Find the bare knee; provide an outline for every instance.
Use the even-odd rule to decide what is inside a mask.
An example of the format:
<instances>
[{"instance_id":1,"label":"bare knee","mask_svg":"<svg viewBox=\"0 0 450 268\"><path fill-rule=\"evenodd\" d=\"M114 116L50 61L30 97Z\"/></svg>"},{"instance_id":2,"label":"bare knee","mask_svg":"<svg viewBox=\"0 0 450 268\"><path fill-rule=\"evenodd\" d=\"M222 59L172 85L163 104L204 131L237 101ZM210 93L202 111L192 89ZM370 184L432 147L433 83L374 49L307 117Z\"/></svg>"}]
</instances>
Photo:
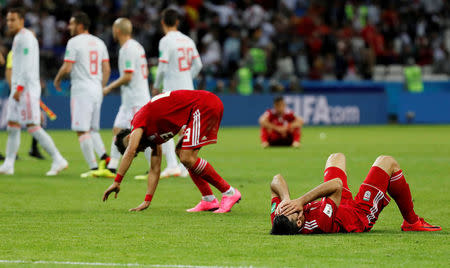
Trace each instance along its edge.
<instances>
[{"instance_id":1,"label":"bare knee","mask_svg":"<svg viewBox=\"0 0 450 268\"><path fill-rule=\"evenodd\" d=\"M376 166L382 169L387 173L390 175L400 170L400 167L398 163L395 158L391 156L381 155L375 160L373 166Z\"/></svg>"},{"instance_id":2,"label":"bare knee","mask_svg":"<svg viewBox=\"0 0 450 268\"><path fill-rule=\"evenodd\" d=\"M184 150L179 150L178 153L179 158L181 163L187 168L189 169L190 168L195 164L197 160L197 156L190 151Z\"/></svg>"},{"instance_id":3,"label":"bare knee","mask_svg":"<svg viewBox=\"0 0 450 268\"><path fill-rule=\"evenodd\" d=\"M341 169L345 172L346 163L346 159L344 154L342 153L332 153L327 160L326 164L325 169L329 167L337 167Z\"/></svg>"}]
</instances>

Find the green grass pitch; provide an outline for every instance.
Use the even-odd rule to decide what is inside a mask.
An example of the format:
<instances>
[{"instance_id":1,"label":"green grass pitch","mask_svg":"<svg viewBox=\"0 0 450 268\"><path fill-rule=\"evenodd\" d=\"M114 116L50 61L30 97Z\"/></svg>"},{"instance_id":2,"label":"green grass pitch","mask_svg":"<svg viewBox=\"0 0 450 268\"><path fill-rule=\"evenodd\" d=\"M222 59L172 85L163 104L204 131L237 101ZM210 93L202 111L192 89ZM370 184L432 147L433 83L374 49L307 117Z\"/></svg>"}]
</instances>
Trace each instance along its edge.
<instances>
[{"instance_id":1,"label":"green grass pitch","mask_svg":"<svg viewBox=\"0 0 450 268\"><path fill-rule=\"evenodd\" d=\"M45 161L31 159L27 154L31 138L24 130L15 176L0 176L0 260L92 262L99 263L182 265L266 266L277 267L371 266L450 267L450 261L450 126L370 126L366 127L304 127L301 149L277 148L262 150L259 145L259 133L257 128L222 128L219 134L219 144L203 147L200 155L209 161L223 177L242 192L242 201L227 215L216 215L211 213L189 214L184 210L195 205L200 200L200 194L189 178L174 178L161 180L150 209L139 213L131 213L126 210L142 203L146 189L146 181L134 181L132 177L147 170L143 155L134 163L122 184L122 190L117 200L111 199L105 203L101 202L102 193L113 180L107 179L82 179L79 175L87 169L75 134L68 131L49 131L71 166L59 176L50 178L43 176L50 166L49 156ZM269 235L270 223L269 217L270 197L269 184L274 174L282 173L288 181L293 196L298 196L321 182L324 164L329 154L334 152L346 153L350 187L354 195L374 160L380 154L393 155L399 162L412 189L416 212L432 223L443 226L443 231L436 233L405 233L400 231L402 218L393 200L382 213L371 233L280 237ZM109 151L111 133L105 130L101 134ZM4 130L0 135L0 150L4 152L6 136ZM16 266L21 264L0 263L0 265ZM48 263L35 266L52 266Z\"/></svg>"}]
</instances>

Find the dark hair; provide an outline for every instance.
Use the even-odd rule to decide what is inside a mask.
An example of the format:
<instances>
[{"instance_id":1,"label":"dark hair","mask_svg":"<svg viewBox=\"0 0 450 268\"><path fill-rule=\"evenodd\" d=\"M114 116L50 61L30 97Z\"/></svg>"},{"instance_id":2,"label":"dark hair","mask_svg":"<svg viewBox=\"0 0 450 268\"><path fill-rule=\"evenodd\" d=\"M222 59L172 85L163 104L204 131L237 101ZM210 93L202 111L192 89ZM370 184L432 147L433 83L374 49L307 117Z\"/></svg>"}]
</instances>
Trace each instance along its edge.
<instances>
[{"instance_id":1,"label":"dark hair","mask_svg":"<svg viewBox=\"0 0 450 268\"><path fill-rule=\"evenodd\" d=\"M282 101L284 101L284 100L283 96L276 96L273 101L274 104L276 104Z\"/></svg>"},{"instance_id":2,"label":"dark hair","mask_svg":"<svg viewBox=\"0 0 450 268\"><path fill-rule=\"evenodd\" d=\"M131 131L130 129L123 129L116 135L115 144L119 152L123 155L126 149L126 147L123 142L123 139L132 132Z\"/></svg>"},{"instance_id":3,"label":"dark hair","mask_svg":"<svg viewBox=\"0 0 450 268\"><path fill-rule=\"evenodd\" d=\"M88 15L86 13L82 12L77 12L72 15L72 16L75 20L76 25L77 24L80 24L84 26L85 30L88 30L90 26L91 22Z\"/></svg>"},{"instance_id":4,"label":"dark hair","mask_svg":"<svg viewBox=\"0 0 450 268\"><path fill-rule=\"evenodd\" d=\"M18 14L19 18L24 19L25 17L25 10L23 8L19 7L15 7L8 10L9 13L14 13Z\"/></svg>"},{"instance_id":5,"label":"dark hair","mask_svg":"<svg viewBox=\"0 0 450 268\"><path fill-rule=\"evenodd\" d=\"M274 217L273 224L270 234L275 235L294 235L298 233L299 229L295 221L291 221L284 215L278 215Z\"/></svg>"},{"instance_id":6,"label":"dark hair","mask_svg":"<svg viewBox=\"0 0 450 268\"><path fill-rule=\"evenodd\" d=\"M165 24L170 27L172 27L176 25L176 23L179 19L179 15L177 11L171 8L167 8L169 9L165 9L162 13L162 19L164 23Z\"/></svg>"}]
</instances>

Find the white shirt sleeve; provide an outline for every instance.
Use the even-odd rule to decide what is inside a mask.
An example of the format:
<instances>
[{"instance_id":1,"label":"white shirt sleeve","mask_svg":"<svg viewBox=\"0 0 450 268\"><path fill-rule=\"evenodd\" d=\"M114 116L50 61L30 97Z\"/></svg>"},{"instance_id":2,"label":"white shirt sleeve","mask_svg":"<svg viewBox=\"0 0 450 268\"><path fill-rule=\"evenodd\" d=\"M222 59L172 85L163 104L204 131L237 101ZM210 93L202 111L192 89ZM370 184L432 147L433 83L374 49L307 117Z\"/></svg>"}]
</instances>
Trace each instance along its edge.
<instances>
[{"instance_id":1,"label":"white shirt sleeve","mask_svg":"<svg viewBox=\"0 0 450 268\"><path fill-rule=\"evenodd\" d=\"M67 62L75 63L76 61L77 52L73 43L74 43L73 40L69 40L67 44L64 59L64 61Z\"/></svg>"},{"instance_id":2,"label":"white shirt sleeve","mask_svg":"<svg viewBox=\"0 0 450 268\"><path fill-rule=\"evenodd\" d=\"M109 54L106 46L102 41L102 62L107 61L109 61Z\"/></svg>"},{"instance_id":3,"label":"white shirt sleeve","mask_svg":"<svg viewBox=\"0 0 450 268\"><path fill-rule=\"evenodd\" d=\"M32 53L39 53L31 50L35 48L32 45L31 40L24 35L22 35L18 41L16 49L13 56L13 60L17 60L19 66L23 66L23 68L13 68L13 72L16 72L17 76L17 85L25 86L30 77L29 76L30 72L27 72L27 68L24 67L29 65L30 60L31 62L31 58Z\"/></svg>"}]
</instances>

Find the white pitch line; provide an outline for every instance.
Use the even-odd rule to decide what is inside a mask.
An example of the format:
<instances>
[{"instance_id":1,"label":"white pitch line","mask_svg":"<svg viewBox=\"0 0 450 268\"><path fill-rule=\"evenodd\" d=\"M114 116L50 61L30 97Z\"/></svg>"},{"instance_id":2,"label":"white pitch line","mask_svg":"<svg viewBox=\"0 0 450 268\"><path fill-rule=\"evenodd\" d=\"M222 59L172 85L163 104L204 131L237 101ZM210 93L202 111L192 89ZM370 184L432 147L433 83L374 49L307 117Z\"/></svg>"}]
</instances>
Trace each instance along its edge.
<instances>
[{"instance_id":1,"label":"white pitch line","mask_svg":"<svg viewBox=\"0 0 450 268\"><path fill-rule=\"evenodd\" d=\"M11 264L44 264L67 265L79 265L102 266L108 266L131 267L158 267L181 268L202 268L223 267L227 266L206 266L184 265L167 265L155 264L151 265L151 264L128 263L112 263L90 262L81 262L59 261L37 261L15 260L0 260L0 263Z\"/></svg>"}]
</instances>

